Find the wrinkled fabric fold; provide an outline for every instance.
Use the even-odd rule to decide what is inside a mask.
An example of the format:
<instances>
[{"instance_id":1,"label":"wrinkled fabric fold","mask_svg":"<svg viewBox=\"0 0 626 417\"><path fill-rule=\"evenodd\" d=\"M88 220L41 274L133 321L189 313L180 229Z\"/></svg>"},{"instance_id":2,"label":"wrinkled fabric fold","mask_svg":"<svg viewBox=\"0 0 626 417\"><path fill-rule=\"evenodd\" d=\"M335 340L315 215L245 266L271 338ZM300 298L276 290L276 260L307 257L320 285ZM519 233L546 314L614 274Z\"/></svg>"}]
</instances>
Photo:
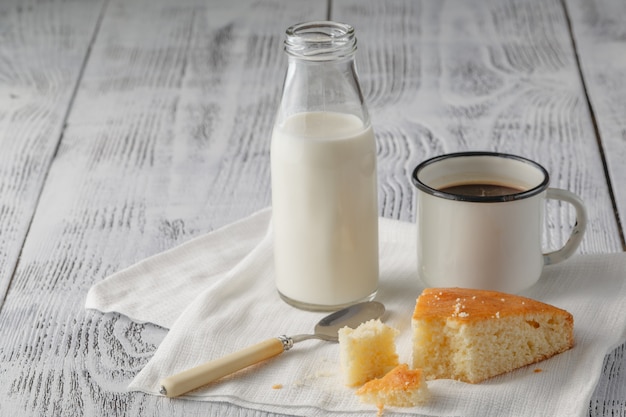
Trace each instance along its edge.
<instances>
[{"instance_id":1,"label":"wrinkled fabric fold","mask_svg":"<svg viewBox=\"0 0 626 417\"><path fill-rule=\"evenodd\" d=\"M170 329L151 359L130 385L129 389L157 395L161 378L272 337L310 332L324 314L293 309L280 299L274 286L271 211L265 209L237 222L154 256L109 277L93 286L87 295L86 308L123 314L136 321L152 323ZM433 399L423 407L388 409L388 414L459 415L473 416L504 415L531 416L542 415L583 416L588 414L589 399L601 374L605 354L626 338L626 254L579 255L561 264L547 267L540 282L522 294L570 311L575 318L575 348L534 366L529 366L475 385L446 380L429 381ZM338 344L314 340L297 343L290 351L187 394L185 398L192 400L226 402L264 411L310 416L373 411L372 406L360 403L352 390L342 384ZM387 312L383 320L401 331L396 341L401 362L411 363L411 318L416 298L424 287L416 277L415 224L380 218L379 226L380 246L380 283L377 299L385 304Z\"/></svg>"}]
</instances>

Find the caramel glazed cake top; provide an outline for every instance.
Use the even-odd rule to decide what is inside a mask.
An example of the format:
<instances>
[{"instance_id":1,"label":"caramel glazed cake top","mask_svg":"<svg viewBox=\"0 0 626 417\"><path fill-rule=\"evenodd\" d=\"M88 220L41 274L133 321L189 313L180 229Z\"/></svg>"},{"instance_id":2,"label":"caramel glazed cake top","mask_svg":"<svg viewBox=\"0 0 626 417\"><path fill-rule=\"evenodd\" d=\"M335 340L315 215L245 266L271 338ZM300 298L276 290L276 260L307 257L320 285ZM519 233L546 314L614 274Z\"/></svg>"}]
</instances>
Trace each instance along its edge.
<instances>
[{"instance_id":1,"label":"caramel glazed cake top","mask_svg":"<svg viewBox=\"0 0 626 417\"><path fill-rule=\"evenodd\" d=\"M525 297L492 291L457 288L427 288L422 293L416 303L413 319L427 320L431 318L451 317L463 322L469 323L486 319L501 318L509 316L516 316L531 313L538 313L549 312L553 314L558 314L568 317L567 321L573 322L573 316L565 310Z\"/></svg>"}]
</instances>

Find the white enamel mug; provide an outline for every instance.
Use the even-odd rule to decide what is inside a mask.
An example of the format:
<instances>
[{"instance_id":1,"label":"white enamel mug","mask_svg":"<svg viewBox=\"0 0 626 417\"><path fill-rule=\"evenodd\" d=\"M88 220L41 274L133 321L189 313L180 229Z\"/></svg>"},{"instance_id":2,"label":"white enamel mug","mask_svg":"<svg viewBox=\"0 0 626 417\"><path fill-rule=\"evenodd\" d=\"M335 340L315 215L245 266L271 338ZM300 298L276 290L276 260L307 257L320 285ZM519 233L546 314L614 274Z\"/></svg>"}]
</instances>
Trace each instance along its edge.
<instances>
[{"instance_id":1,"label":"white enamel mug","mask_svg":"<svg viewBox=\"0 0 626 417\"><path fill-rule=\"evenodd\" d=\"M417 166L412 175L412 182L418 189L416 206L418 275L424 284L431 287L459 287L485 289L514 293L525 290L538 281L544 266L560 262L570 257L577 249L582 239L587 223L586 209L580 198L567 190L548 188L549 174L540 164L519 156L488 152L465 152L442 155L425 161ZM576 212L576 222L569 238L561 249L543 254L542 243L543 222L546 199L561 200L572 204ZM444 190L458 184L500 184L518 189L513 193L495 196L465 195Z\"/></svg>"}]
</instances>

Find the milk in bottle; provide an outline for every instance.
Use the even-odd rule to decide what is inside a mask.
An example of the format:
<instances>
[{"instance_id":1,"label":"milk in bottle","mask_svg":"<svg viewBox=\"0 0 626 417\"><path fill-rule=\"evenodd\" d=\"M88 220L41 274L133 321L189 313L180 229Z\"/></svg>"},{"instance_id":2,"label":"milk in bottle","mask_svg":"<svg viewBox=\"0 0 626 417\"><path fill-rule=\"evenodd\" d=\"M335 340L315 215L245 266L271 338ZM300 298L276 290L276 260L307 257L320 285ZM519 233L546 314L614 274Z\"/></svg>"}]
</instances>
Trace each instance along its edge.
<instances>
[{"instance_id":1,"label":"milk in bottle","mask_svg":"<svg viewBox=\"0 0 626 417\"><path fill-rule=\"evenodd\" d=\"M375 297L378 284L378 229L376 147L374 135L363 100L354 65L355 39L351 26L330 22L312 22L293 26L287 31L286 50L289 56L289 64L282 99L272 137L271 152L272 195L276 285L282 298L296 307L317 310L330 310Z\"/></svg>"}]
</instances>

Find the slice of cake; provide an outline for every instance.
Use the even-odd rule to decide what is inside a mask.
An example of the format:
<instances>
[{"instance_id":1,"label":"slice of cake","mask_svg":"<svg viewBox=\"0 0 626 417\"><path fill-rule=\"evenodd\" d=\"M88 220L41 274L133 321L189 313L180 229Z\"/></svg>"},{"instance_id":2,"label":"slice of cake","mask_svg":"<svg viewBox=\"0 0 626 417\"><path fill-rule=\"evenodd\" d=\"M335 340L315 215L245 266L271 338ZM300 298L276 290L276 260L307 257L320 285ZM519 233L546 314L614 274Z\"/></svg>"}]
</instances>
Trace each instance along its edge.
<instances>
[{"instance_id":1,"label":"slice of cake","mask_svg":"<svg viewBox=\"0 0 626 417\"><path fill-rule=\"evenodd\" d=\"M378 318L366 322L354 329L346 327L339 330L340 360L344 381L347 386L359 386L372 379L381 377L398 365L398 356L396 352L395 341L398 330L384 324Z\"/></svg>"},{"instance_id":2,"label":"slice of cake","mask_svg":"<svg viewBox=\"0 0 626 417\"><path fill-rule=\"evenodd\" d=\"M413 334L413 368L422 368L427 379L447 378L473 383L543 360L573 347L573 316L567 311L528 298L491 291L454 288L431 288L424 290L417 301L412 320Z\"/></svg>"},{"instance_id":3,"label":"slice of cake","mask_svg":"<svg viewBox=\"0 0 626 417\"><path fill-rule=\"evenodd\" d=\"M422 370L420 369L413 370L409 369L407 364L400 364L380 379L374 379L368 382L361 387L356 392L363 402L374 404L378 407L378 415L382 415L384 406L412 407L426 402L429 396L428 388Z\"/></svg>"}]
</instances>

